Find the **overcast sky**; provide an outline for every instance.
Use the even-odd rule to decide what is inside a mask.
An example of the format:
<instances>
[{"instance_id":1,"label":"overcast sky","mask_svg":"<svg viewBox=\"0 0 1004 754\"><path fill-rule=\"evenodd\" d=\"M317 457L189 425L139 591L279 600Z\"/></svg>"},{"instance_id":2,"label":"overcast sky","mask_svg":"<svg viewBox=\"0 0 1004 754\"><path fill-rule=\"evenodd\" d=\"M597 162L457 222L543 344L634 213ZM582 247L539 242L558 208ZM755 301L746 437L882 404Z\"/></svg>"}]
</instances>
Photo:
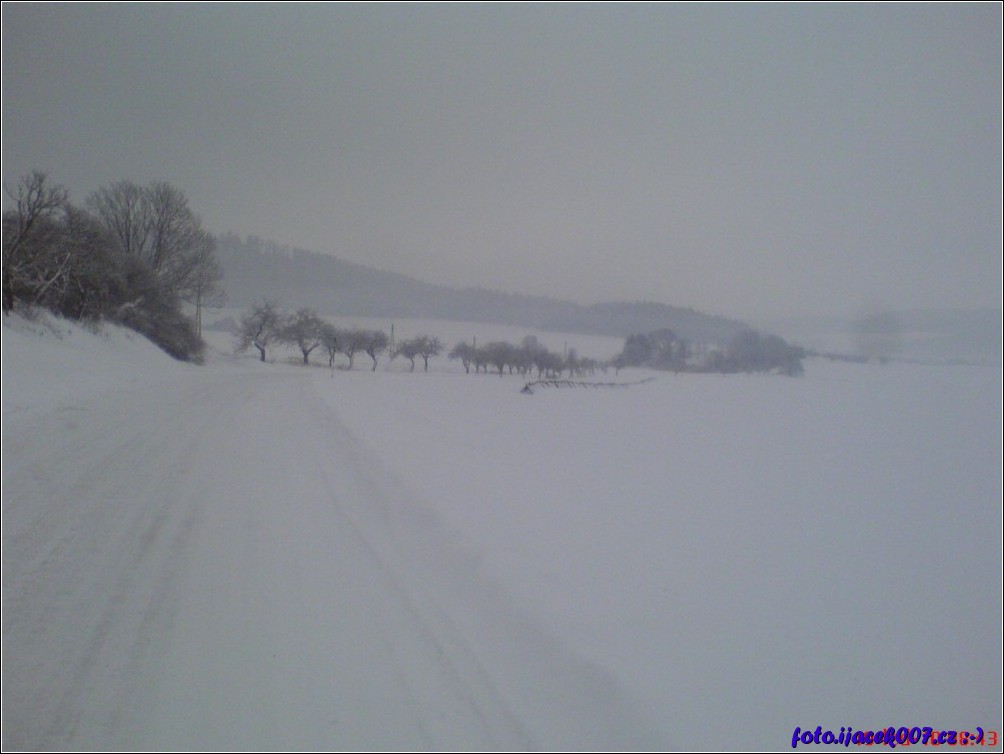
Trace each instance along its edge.
<instances>
[{"instance_id":1,"label":"overcast sky","mask_svg":"<svg viewBox=\"0 0 1004 754\"><path fill-rule=\"evenodd\" d=\"M667 5L115 4L3 4L3 180L9 188L28 170L44 169L81 204L94 188L119 180L166 180L183 190L209 231L253 235L434 281L581 300L651 300L752 319L816 313L845 314L864 308L1001 306L1002 4Z\"/></svg>"}]
</instances>

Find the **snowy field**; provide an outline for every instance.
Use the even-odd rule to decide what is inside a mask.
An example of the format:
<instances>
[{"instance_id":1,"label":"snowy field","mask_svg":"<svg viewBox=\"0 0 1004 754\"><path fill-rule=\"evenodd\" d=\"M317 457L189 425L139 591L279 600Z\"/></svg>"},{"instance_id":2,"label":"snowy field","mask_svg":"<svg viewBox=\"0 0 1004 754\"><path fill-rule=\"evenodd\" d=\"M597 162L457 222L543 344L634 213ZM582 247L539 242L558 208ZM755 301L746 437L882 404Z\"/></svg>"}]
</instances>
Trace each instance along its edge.
<instances>
[{"instance_id":1,"label":"snowy field","mask_svg":"<svg viewBox=\"0 0 1004 754\"><path fill-rule=\"evenodd\" d=\"M793 730L919 726L1000 731L1002 643L1001 368L806 363L806 377L677 375L627 370L594 379L650 382L621 389L552 389L521 395L525 377L469 374L442 356L412 374L400 359L373 372L364 353L353 370L291 366L295 352L275 351L273 364L232 353L225 333L207 333L212 349L205 367L178 364L132 333L5 319L3 333L3 749L788 749ZM460 339L520 341L527 331L473 324L400 322L396 335L436 334L449 348ZM620 350L620 340L537 333L546 347L603 359ZM338 323L390 329L385 322Z\"/></svg>"}]
</instances>

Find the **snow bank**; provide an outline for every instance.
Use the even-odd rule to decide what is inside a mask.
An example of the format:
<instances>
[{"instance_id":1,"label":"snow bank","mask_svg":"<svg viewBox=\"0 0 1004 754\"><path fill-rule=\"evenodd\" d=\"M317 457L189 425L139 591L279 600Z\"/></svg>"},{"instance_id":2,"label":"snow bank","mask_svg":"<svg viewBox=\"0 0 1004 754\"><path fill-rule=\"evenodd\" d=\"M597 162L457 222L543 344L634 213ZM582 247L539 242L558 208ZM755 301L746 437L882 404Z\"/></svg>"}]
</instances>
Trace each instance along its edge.
<instances>
[{"instance_id":1,"label":"snow bank","mask_svg":"<svg viewBox=\"0 0 1004 754\"><path fill-rule=\"evenodd\" d=\"M143 336L125 328L107 324L95 329L38 311L30 320L16 314L3 317L2 342L2 392L3 412L44 409L68 405L92 395L125 389L167 376L188 372L197 367L177 362Z\"/></svg>"}]
</instances>

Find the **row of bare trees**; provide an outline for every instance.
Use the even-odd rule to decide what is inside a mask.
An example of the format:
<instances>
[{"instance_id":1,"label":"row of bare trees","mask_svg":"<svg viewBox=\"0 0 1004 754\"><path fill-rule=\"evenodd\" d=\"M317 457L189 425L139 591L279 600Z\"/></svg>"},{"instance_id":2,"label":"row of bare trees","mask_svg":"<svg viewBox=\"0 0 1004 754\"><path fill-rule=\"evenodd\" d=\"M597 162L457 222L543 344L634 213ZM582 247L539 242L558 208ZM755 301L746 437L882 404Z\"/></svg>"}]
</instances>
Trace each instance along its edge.
<instances>
[{"instance_id":1,"label":"row of bare trees","mask_svg":"<svg viewBox=\"0 0 1004 754\"><path fill-rule=\"evenodd\" d=\"M313 309L303 308L291 313L283 312L275 301L264 300L255 304L243 313L236 329L235 348L239 353L255 348L261 361L265 361L272 346L280 344L298 349L302 357L302 364L309 367L311 354L318 350L328 355L328 365L333 368L336 355L342 353L348 360L347 369L352 369L356 355L364 353L370 357L373 371L377 370L379 354L387 354L391 361L399 356L410 361L410 371L415 371L417 359L421 359L427 372L430 359L444 353L444 345L437 336L421 335L394 344L384 331L355 328L339 328L324 320ZM460 360L468 375L474 367L475 373L494 371L501 376L507 372L524 376L536 371L537 379L592 374L611 365L589 358L579 357L574 347L562 355L550 351L531 335L524 338L519 346L498 340L481 346L460 342L448 354L449 359Z\"/></svg>"},{"instance_id":2,"label":"row of bare trees","mask_svg":"<svg viewBox=\"0 0 1004 754\"><path fill-rule=\"evenodd\" d=\"M202 307L221 296L221 270L216 260L213 236L203 230L199 217L191 210L183 193L166 182L154 182L145 187L124 181L96 190L81 208L71 203L66 188L52 182L44 172L36 171L22 178L14 189L5 189L15 208L3 214L2 302L5 315L19 308L43 307L68 318L90 320L108 319L140 331L177 358L196 359L202 350L200 322ZM196 313L195 323L183 314L181 301L193 303Z\"/></svg>"},{"instance_id":3,"label":"row of bare trees","mask_svg":"<svg viewBox=\"0 0 1004 754\"><path fill-rule=\"evenodd\" d=\"M563 355L551 352L538 341L533 335L525 337L519 346L503 341L490 342L482 346L461 342L452 349L448 356L452 359L460 360L465 370L469 374L473 365L476 374L483 370L486 374L491 367L502 377L505 371L525 376L536 370L538 379L543 377L555 378L567 371L569 375L592 374L597 369L606 367L595 359L579 357L575 349L570 349Z\"/></svg>"},{"instance_id":4,"label":"row of bare trees","mask_svg":"<svg viewBox=\"0 0 1004 754\"><path fill-rule=\"evenodd\" d=\"M379 354L387 353L391 359L401 356L409 360L414 372L416 359L422 358L427 372L429 359L440 354L444 348L438 338L422 335L393 345L384 331L356 328L339 328L324 320L312 309L302 308L292 313L283 313L275 302L266 300L255 304L243 314L238 325L235 347L240 353L253 347L257 350L261 361L265 361L269 348L274 344L282 344L295 347L301 352L303 365L309 366L311 353L319 349L327 354L329 367L333 367L337 353L348 358L348 368L352 370L356 355L365 354L372 360L372 372L377 370Z\"/></svg>"}]
</instances>

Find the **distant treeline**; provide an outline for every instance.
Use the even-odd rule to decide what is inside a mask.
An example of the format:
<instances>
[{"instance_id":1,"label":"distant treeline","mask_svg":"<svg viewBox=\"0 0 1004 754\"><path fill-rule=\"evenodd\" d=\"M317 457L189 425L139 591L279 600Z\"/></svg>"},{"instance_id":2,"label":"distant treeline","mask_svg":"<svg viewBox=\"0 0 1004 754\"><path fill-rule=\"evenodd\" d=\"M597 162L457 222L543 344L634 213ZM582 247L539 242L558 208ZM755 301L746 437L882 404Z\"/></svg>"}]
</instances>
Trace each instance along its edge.
<instances>
[{"instance_id":1,"label":"distant treeline","mask_svg":"<svg viewBox=\"0 0 1004 754\"><path fill-rule=\"evenodd\" d=\"M604 303L586 306L567 301L474 288L459 289L425 283L397 273L381 271L324 254L281 246L254 236L242 238L232 233L217 237L217 247L230 305L241 307L250 306L265 292L275 300L293 301L329 316L390 317L494 323L540 330L620 337L630 334L668 328L691 342L724 344L748 326L739 321L663 304L639 302Z\"/></svg>"},{"instance_id":2,"label":"distant treeline","mask_svg":"<svg viewBox=\"0 0 1004 754\"><path fill-rule=\"evenodd\" d=\"M632 366L675 371L731 373L774 372L791 376L803 375L802 359L807 355L804 349L789 344L776 335L765 335L751 329L745 329L735 334L723 347L693 346L670 330L664 329L644 334L629 335L621 353L612 360L617 368Z\"/></svg>"},{"instance_id":3,"label":"distant treeline","mask_svg":"<svg viewBox=\"0 0 1004 754\"><path fill-rule=\"evenodd\" d=\"M494 341L478 345L476 341L457 343L447 357L460 361L466 373L484 373L536 375L537 379L554 380L567 374L569 378L611 368L638 367L687 372L776 372L793 376L802 374L803 349L788 345L778 337L745 330L735 335L723 349L705 347L694 349L670 330L664 329L650 333L629 335L621 353L612 359L603 361L581 356L572 348L560 354L551 351L530 334L517 345L504 341ZM377 370L379 354L387 353L391 360L401 356L409 360L413 372L417 358L422 358L427 372L429 359L444 353L444 345L438 337L422 335L396 343L383 331L355 328L338 328L308 307L291 313L282 311L275 302L266 300L256 303L243 313L234 330L236 351L248 351L253 345L263 362L273 343L297 347L302 355L302 364L309 367L311 354L317 349L328 355L328 365L334 369L336 354L345 354L351 371L356 354L365 353L371 358L373 371Z\"/></svg>"},{"instance_id":4,"label":"distant treeline","mask_svg":"<svg viewBox=\"0 0 1004 754\"><path fill-rule=\"evenodd\" d=\"M377 369L379 356L385 354L392 360L401 357L409 361L411 371L415 371L416 359L423 359L424 370L428 372L429 360L442 354L446 348L438 337L424 334L394 343L384 331L358 328L340 328L327 321L310 308L301 308L292 313L281 310L276 302L265 300L257 302L244 312L235 327L235 348L239 353L255 348L261 361L265 361L272 346L278 344L294 347L301 353L303 366L310 366L310 356L316 351L327 354L329 367L335 367L335 357L340 353L348 359L347 369L353 369L356 355L365 353L372 361L372 372ZM579 357L574 348L563 354L551 353L531 335L526 337L519 346L499 341L478 346L473 343L459 342L449 354L449 358L460 360L468 374L474 368L475 373L495 371L501 376L506 372L526 375L537 369L537 376L557 377L564 372L575 375L611 366L591 358Z\"/></svg>"}]
</instances>

